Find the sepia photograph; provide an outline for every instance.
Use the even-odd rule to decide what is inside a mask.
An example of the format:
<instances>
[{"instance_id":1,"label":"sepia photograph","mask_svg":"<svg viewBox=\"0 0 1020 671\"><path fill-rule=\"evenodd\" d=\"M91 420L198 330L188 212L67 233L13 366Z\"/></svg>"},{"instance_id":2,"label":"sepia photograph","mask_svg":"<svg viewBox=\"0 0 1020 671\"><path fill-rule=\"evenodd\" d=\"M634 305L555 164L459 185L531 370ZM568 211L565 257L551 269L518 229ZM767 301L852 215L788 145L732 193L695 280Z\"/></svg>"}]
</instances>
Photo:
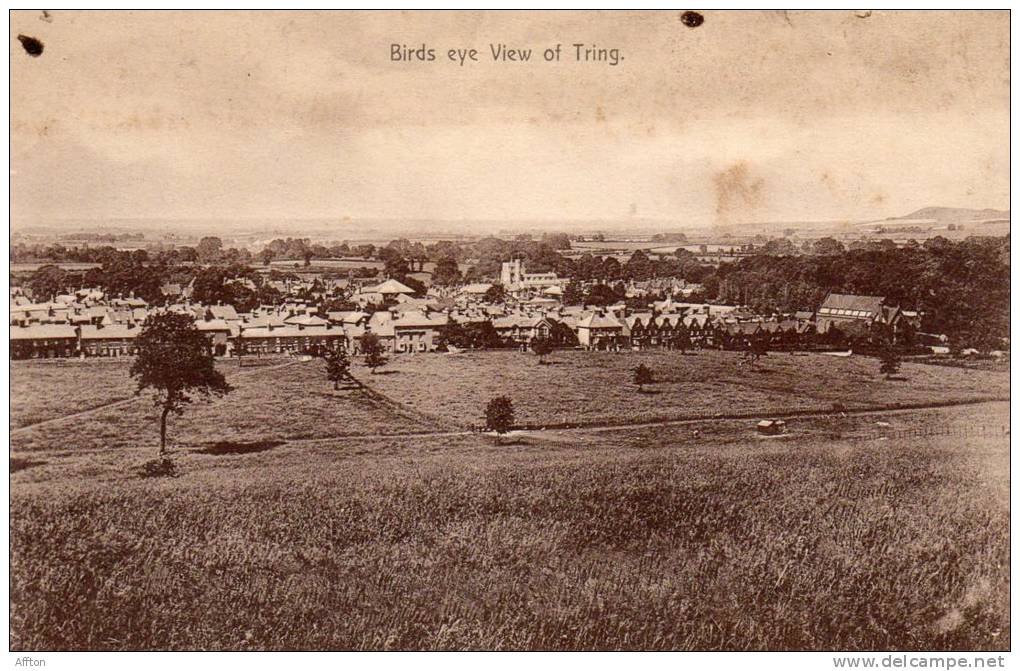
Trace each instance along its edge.
<instances>
[{"instance_id":1,"label":"sepia photograph","mask_svg":"<svg viewBox=\"0 0 1020 671\"><path fill-rule=\"evenodd\" d=\"M1010 649L1010 10L672 10L14 10L9 12L9 664L77 668L59 656L70 652L610 652L816 652L812 668L1003 668Z\"/></svg>"}]
</instances>

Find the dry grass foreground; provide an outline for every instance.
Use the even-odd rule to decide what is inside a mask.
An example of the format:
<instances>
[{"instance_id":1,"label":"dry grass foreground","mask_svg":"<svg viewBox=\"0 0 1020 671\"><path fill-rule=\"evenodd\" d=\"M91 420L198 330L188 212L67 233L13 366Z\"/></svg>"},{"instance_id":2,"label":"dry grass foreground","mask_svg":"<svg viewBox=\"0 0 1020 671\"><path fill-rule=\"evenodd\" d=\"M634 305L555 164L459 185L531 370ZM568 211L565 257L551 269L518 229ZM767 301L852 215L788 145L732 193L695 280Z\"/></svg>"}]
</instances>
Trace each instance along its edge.
<instances>
[{"instance_id":1,"label":"dry grass foreground","mask_svg":"<svg viewBox=\"0 0 1020 671\"><path fill-rule=\"evenodd\" d=\"M525 433L500 446L479 435L356 436L360 417L378 434L420 429L418 423L353 391L331 394L318 366L298 364L237 377L233 400L204 407L178 448L181 478L139 479L134 468L151 455L156 438L137 411L110 428L108 447L79 448L79 421L59 421L20 433L15 443L34 437L11 461L11 645L12 649L1003 649L1009 648L1008 440L965 435L965 429L1009 425L1005 403L865 416L805 418L793 421L789 438L759 439L747 421L711 421L681 426ZM283 436L248 449L219 449L203 437L208 430L238 446L238 431ZM882 439L916 427L946 427L945 436ZM309 431L329 436L320 442L294 440ZM41 400L34 417L60 413ZM148 407L140 400L113 410ZM102 410L83 417L97 426Z\"/></svg>"}]
</instances>

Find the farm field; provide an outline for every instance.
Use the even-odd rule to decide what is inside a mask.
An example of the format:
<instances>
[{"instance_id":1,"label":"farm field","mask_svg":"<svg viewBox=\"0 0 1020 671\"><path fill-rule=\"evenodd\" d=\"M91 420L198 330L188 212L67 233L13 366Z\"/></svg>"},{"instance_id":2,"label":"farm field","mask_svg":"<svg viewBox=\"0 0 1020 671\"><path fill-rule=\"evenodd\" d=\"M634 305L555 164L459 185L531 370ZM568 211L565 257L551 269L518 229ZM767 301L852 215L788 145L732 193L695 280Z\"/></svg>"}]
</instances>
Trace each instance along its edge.
<instances>
[{"instance_id":1,"label":"farm field","mask_svg":"<svg viewBox=\"0 0 1020 671\"><path fill-rule=\"evenodd\" d=\"M280 359L267 366L238 368L236 362L226 361L218 364L236 390L226 398L193 404L181 418L171 417L167 439L180 446L221 445L222 449L289 439L326 438L357 434L404 433L443 428L413 416L409 417L350 384L336 393L326 380L322 361L299 362ZM55 366L52 361L12 363L12 428L46 420L45 424L11 433L12 454L50 450L75 451L118 449L138 445L155 445L158 441L158 413L147 395L136 397L128 373L129 361L87 361ZM79 416L60 417L125 399L130 401Z\"/></svg>"},{"instance_id":2,"label":"farm field","mask_svg":"<svg viewBox=\"0 0 1020 671\"><path fill-rule=\"evenodd\" d=\"M768 415L804 411L827 411L838 403L848 410L1009 398L1009 374L904 363L899 380L886 380L878 372L878 360L858 356L842 358L820 354L800 355L772 353L754 366L739 365L739 353L708 350L682 356L679 352L653 351L611 353L570 351L552 353L549 365L540 365L535 354L512 351L491 351L395 358L375 375L358 369L357 377L383 394L419 411L466 426L477 426L482 420L488 399L503 393L513 398L518 424L533 427L652 421L740 414ZM640 362L653 369L657 381L640 394L632 382L633 370Z\"/></svg>"},{"instance_id":3,"label":"farm field","mask_svg":"<svg viewBox=\"0 0 1020 671\"><path fill-rule=\"evenodd\" d=\"M11 649L47 649L998 649L1009 649L1008 437L971 436L966 430L1009 426L1007 402L931 410L793 419L786 438L756 438L747 419L655 427L517 433L500 445L482 435L365 437L285 444L243 454L177 448L180 478L140 479L132 469L152 453L149 446L102 452L41 452L11 475ZM941 435L886 438L912 426L945 429Z\"/></svg>"},{"instance_id":4,"label":"farm field","mask_svg":"<svg viewBox=\"0 0 1020 671\"><path fill-rule=\"evenodd\" d=\"M534 355L495 351L474 364L508 386L524 419L546 416L601 390L616 399L590 406L586 419L604 427L516 431L501 441L453 425L479 421L489 382L468 377L478 406L428 404L419 378L480 355L399 357L374 376L359 366L356 375L400 400L398 404L352 385L334 393L319 362L274 360L256 368L220 363L236 390L223 400L196 404L170 423L170 440L179 477L144 479L137 473L159 442L155 411L145 398L87 412L131 392L126 361L12 363L13 422L48 421L11 434L11 649L150 649L1007 649L1009 645L1009 402L840 416L837 412L791 419L787 436L759 438L752 419L712 419L716 412L815 402L824 410L837 398L860 398L871 403L1009 396L1005 375L921 365L904 366L905 382L879 382L874 361L772 355L753 371L736 366L735 353L554 353L555 365L539 366ZM621 419L656 416L664 399L680 399L680 387L702 390L691 422L613 427ZM641 361L665 371L651 395L629 386L629 369ZM544 375L544 398L528 401L535 375ZM441 377L431 387L467 394ZM729 387L729 405L708 405Z\"/></svg>"}]
</instances>

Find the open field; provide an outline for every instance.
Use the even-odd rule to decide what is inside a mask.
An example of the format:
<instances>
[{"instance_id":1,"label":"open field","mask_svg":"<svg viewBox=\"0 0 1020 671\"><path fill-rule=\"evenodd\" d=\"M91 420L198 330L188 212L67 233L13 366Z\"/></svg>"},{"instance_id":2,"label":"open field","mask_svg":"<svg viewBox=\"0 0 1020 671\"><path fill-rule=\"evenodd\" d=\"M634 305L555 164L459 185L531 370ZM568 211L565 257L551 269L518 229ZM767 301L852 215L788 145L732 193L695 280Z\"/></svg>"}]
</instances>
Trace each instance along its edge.
<instances>
[{"instance_id":1,"label":"open field","mask_svg":"<svg viewBox=\"0 0 1020 671\"><path fill-rule=\"evenodd\" d=\"M882 427L873 416L795 419L788 438L757 439L746 420L663 427L525 433L500 446L482 435L389 437L286 444L246 454L211 454L195 449L178 452L182 477L143 481L130 470L152 450L138 447L99 453L37 454L42 463L11 473L11 648L16 649L874 649L1005 649L1009 648L1008 440L962 435L949 429L1008 424L1008 405L998 404L881 414ZM945 426L949 435L894 441L872 435L911 426Z\"/></svg>"},{"instance_id":2,"label":"open field","mask_svg":"<svg viewBox=\"0 0 1020 671\"><path fill-rule=\"evenodd\" d=\"M754 435L753 420L704 418L686 423L514 432L501 444L471 431L450 431L452 417L473 423L482 411L461 417L454 406L426 402L419 378L480 355L401 358L387 365L397 373L359 376L377 387L407 386L399 406L353 386L334 393L317 361L241 369L221 363L237 390L225 399L192 407L169 428L179 478L142 479L137 466L153 456L159 435L154 410L144 398L64 419L58 416L128 394L126 361L14 362L11 367L18 422L49 420L11 436L11 649L1005 649L1009 647L1009 403L843 415L837 413L791 419L789 436L762 438ZM826 410L836 398L868 401L961 399L1009 392L1002 375L921 365L905 367L907 382L878 382L873 361L771 355L758 373L737 366L731 353L553 354L560 365L539 366L533 354L487 353L476 365L502 378L526 417L553 416L573 402L584 421L650 418L682 397L698 404L677 414L702 414L815 402ZM642 360L677 378L654 386L658 394L641 394L617 377ZM489 383L460 370L481 406ZM432 378L432 391L454 389L456 381ZM616 400L580 403L600 391ZM48 394L40 381L63 387L60 396ZM729 386L727 405L710 405ZM77 394L92 394L85 405L73 405ZM417 405L445 419L434 419L412 409ZM716 374L695 377L699 365Z\"/></svg>"},{"instance_id":3,"label":"open field","mask_svg":"<svg viewBox=\"0 0 1020 671\"><path fill-rule=\"evenodd\" d=\"M376 260L353 258L343 259L311 259L309 266L305 266L303 259L277 260L271 261L270 268L283 271L287 271L295 269L340 270L349 270L363 268L373 268L380 269L384 267L384 263Z\"/></svg>"},{"instance_id":4,"label":"open field","mask_svg":"<svg viewBox=\"0 0 1020 671\"><path fill-rule=\"evenodd\" d=\"M691 355L661 351L611 353L559 351L549 357L550 365L540 365L534 354L513 351L479 352L395 358L375 376L359 370L358 377L382 393L426 413L469 426L483 422L485 404L492 397L504 393L513 399L519 424L536 427L575 424L619 423L740 414L770 415L802 411L830 410L836 402L850 409L1009 398L1009 374L910 364L903 364L900 380L885 380L875 359L857 356L845 359L818 354L805 355L771 354L753 367L739 364L739 353L708 350ZM632 370L641 362L654 370L657 382L641 394L632 383Z\"/></svg>"},{"instance_id":5,"label":"open field","mask_svg":"<svg viewBox=\"0 0 1020 671\"><path fill-rule=\"evenodd\" d=\"M353 385L336 392L326 380L321 360L253 368L237 368L235 361L219 364L236 390L225 398L193 404L181 418L170 418L168 438L173 444L189 446L226 443L240 445L292 439L325 438L360 434L413 432L443 428L396 412ZM47 362L15 362L12 366L12 426L23 426L133 396L126 362L84 361L57 367ZM146 394L129 402L14 432L10 438L13 453L46 450L78 451L116 449L143 444L158 444L158 412ZM81 396L77 405L59 400ZM59 395L50 394L49 388L60 390Z\"/></svg>"}]
</instances>

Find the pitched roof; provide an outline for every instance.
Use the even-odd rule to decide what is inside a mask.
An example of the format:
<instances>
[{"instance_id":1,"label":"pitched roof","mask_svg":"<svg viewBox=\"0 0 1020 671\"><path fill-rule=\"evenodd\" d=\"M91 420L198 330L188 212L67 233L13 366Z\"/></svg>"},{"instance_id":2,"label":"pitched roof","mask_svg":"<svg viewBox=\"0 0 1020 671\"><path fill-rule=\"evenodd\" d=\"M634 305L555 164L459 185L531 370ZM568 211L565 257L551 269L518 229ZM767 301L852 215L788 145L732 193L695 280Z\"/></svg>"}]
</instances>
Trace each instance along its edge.
<instances>
[{"instance_id":1,"label":"pitched roof","mask_svg":"<svg viewBox=\"0 0 1020 671\"><path fill-rule=\"evenodd\" d=\"M616 318L593 312L582 319L577 324L577 328L623 328L623 325Z\"/></svg>"},{"instance_id":2,"label":"pitched roof","mask_svg":"<svg viewBox=\"0 0 1020 671\"><path fill-rule=\"evenodd\" d=\"M819 315L848 317L853 318L868 318L877 316L881 314L885 298L877 296L867 296L830 293L824 300L818 311Z\"/></svg>"},{"instance_id":3,"label":"pitched roof","mask_svg":"<svg viewBox=\"0 0 1020 671\"><path fill-rule=\"evenodd\" d=\"M235 320L239 319L239 317L234 306L228 304L224 305L212 305L208 307L208 310L212 315L214 319Z\"/></svg>"},{"instance_id":4,"label":"pitched roof","mask_svg":"<svg viewBox=\"0 0 1020 671\"><path fill-rule=\"evenodd\" d=\"M230 329L227 323L221 319L215 319L211 320L200 320L196 321L196 326L199 331L229 331Z\"/></svg>"},{"instance_id":5,"label":"pitched roof","mask_svg":"<svg viewBox=\"0 0 1020 671\"><path fill-rule=\"evenodd\" d=\"M413 294L414 290L400 282L394 279L388 279L377 286L368 290L369 293L392 294Z\"/></svg>"},{"instance_id":6,"label":"pitched roof","mask_svg":"<svg viewBox=\"0 0 1020 671\"><path fill-rule=\"evenodd\" d=\"M316 315L302 314L304 315L297 315L284 319L284 323L293 325L297 325L317 327L323 327L330 324L329 320L321 318Z\"/></svg>"},{"instance_id":7,"label":"pitched roof","mask_svg":"<svg viewBox=\"0 0 1020 671\"><path fill-rule=\"evenodd\" d=\"M93 325L81 325L81 336L82 340L116 339L134 339L142 330L138 327L133 327L123 324L115 324L107 326L99 327Z\"/></svg>"},{"instance_id":8,"label":"pitched roof","mask_svg":"<svg viewBox=\"0 0 1020 671\"><path fill-rule=\"evenodd\" d=\"M448 322L446 315L437 315L432 317L419 312L408 312L403 314L400 318L392 322L394 328L409 327L427 327L438 328L447 324Z\"/></svg>"},{"instance_id":9,"label":"pitched roof","mask_svg":"<svg viewBox=\"0 0 1020 671\"><path fill-rule=\"evenodd\" d=\"M67 324L34 324L22 327L14 327L10 329L10 340L57 339L61 338L74 339L77 335L74 327Z\"/></svg>"}]
</instances>

